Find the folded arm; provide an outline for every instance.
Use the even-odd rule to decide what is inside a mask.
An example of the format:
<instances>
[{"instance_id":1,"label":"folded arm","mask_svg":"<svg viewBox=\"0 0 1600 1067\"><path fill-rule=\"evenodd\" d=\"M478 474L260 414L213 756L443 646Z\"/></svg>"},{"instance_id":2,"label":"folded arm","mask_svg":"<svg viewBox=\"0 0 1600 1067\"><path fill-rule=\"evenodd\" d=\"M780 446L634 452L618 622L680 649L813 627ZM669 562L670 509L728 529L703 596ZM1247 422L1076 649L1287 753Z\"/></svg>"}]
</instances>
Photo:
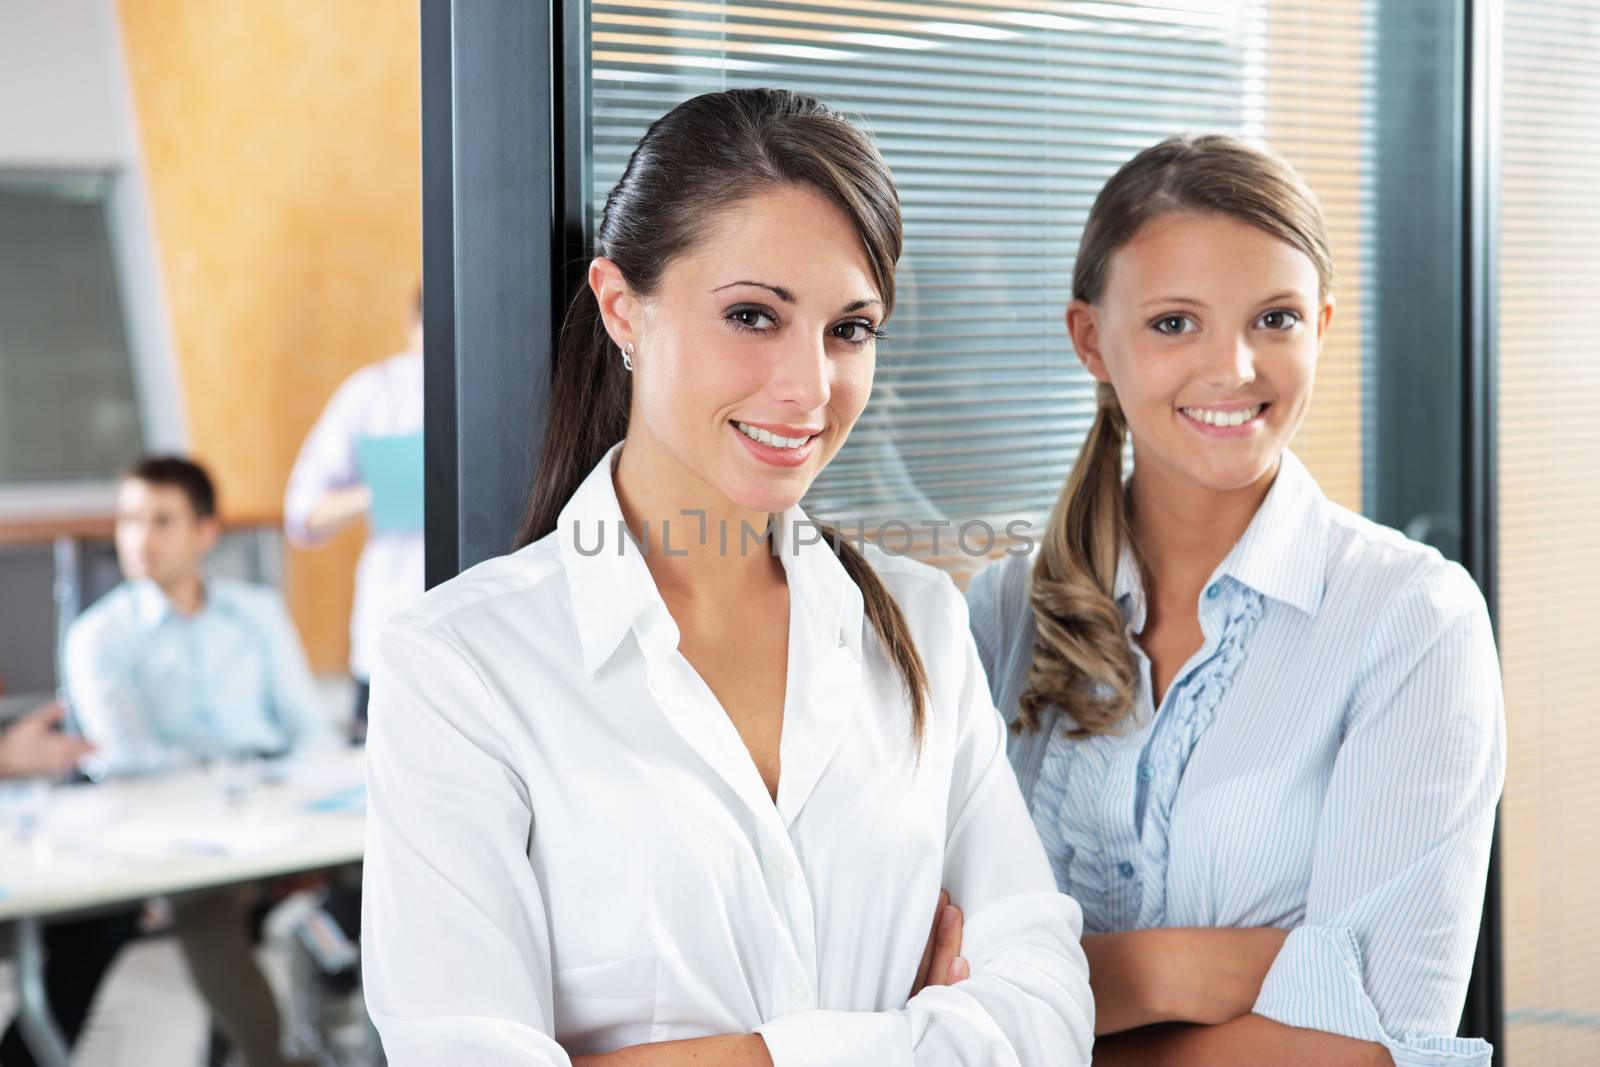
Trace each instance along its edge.
<instances>
[{"instance_id":1,"label":"folded arm","mask_svg":"<svg viewBox=\"0 0 1600 1067\"><path fill-rule=\"evenodd\" d=\"M1504 775L1504 722L1496 657L1484 604L1466 574L1453 566L1425 575L1399 592L1377 619L1362 661L1317 832L1304 922L1289 933L1273 959L1249 1014L1216 1026L1157 1027L1112 1037L1097 1048L1096 1063L1260 1065L1393 1063L1402 1067L1489 1067L1491 1050L1483 1041L1455 1037L1476 942L1495 809Z\"/></svg>"},{"instance_id":2,"label":"folded arm","mask_svg":"<svg viewBox=\"0 0 1600 1067\"><path fill-rule=\"evenodd\" d=\"M802 1010L759 1026L777 1067L874 1064L1051 1065L1059 1067L1088 1063L1095 1013L1080 936L1082 915L1074 901L1058 892L1006 756L1004 724L994 708L968 626L966 606L952 587L946 600L956 656L945 664L929 664L937 695L942 691L954 755L947 815L944 885L964 911L963 952L970 976L955 985L926 987L901 1010L874 1014Z\"/></svg>"},{"instance_id":3,"label":"folded arm","mask_svg":"<svg viewBox=\"0 0 1600 1067\"><path fill-rule=\"evenodd\" d=\"M1316 1030L1290 1027L1250 1013L1218 1026L1167 1024L1114 1035L1096 1041L1094 1067L1280 1067L1290 1063L1298 1067L1392 1067L1394 1062L1382 1045Z\"/></svg>"}]
</instances>

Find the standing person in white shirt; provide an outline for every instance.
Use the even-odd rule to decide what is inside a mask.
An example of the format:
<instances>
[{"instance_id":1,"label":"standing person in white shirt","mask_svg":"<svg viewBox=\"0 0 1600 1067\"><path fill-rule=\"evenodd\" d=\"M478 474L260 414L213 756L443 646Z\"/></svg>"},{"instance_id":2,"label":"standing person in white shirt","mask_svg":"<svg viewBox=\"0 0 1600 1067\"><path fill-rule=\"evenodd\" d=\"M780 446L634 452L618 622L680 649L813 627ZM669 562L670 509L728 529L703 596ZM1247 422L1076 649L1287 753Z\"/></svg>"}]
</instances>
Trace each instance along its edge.
<instances>
[{"instance_id":1,"label":"standing person in white shirt","mask_svg":"<svg viewBox=\"0 0 1600 1067\"><path fill-rule=\"evenodd\" d=\"M431 592L386 628L374 681L363 945L367 1000L392 1065L605 1065L1071 1065L1087 1063L1094 1020L1075 902L1057 891L1017 787L959 594L943 573L872 550L866 555L805 517L797 502L849 434L869 397L880 328L892 309L902 221L890 173L870 139L817 101L784 90L712 93L681 104L648 130L607 202L588 279L568 319L534 496L517 553L485 562ZM940 885L965 904L965 960L917 988Z\"/></svg>"},{"instance_id":2,"label":"standing person in white shirt","mask_svg":"<svg viewBox=\"0 0 1600 1067\"><path fill-rule=\"evenodd\" d=\"M304 549L318 546L355 520L372 517L373 491L363 476L360 460L362 441L383 441L398 444L412 438L419 442L423 423L423 383L421 293L419 286L410 312L407 350L354 372L337 390L303 444L287 485L284 508L286 533L291 543ZM354 732L357 739L365 735L371 664L378 633L387 620L422 593L425 582L420 496L410 522L403 518L395 525L371 525L358 563L351 620L349 669L355 682Z\"/></svg>"}]
</instances>

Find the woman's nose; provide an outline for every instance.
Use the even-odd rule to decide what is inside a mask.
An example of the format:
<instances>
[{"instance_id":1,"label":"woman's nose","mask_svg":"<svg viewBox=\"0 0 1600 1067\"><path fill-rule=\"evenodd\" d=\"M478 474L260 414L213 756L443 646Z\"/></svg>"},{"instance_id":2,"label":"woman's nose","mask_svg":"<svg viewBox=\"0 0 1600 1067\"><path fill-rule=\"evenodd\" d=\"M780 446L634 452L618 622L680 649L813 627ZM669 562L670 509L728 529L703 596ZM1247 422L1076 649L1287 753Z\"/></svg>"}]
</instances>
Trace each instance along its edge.
<instances>
[{"instance_id":1,"label":"woman's nose","mask_svg":"<svg viewBox=\"0 0 1600 1067\"><path fill-rule=\"evenodd\" d=\"M776 355L769 384L769 392L776 400L794 405L806 411L813 411L826 406L831 394L831 368L825 340L819 336L784 346Z\"/></svg>"},{"instance_id":2,"label":"woman's nose","mask_svg":"<svg viewBox=\"0 0 1600 1067\"><path fill-rule=\"evenodd\" d=\"M1236 389L1249 384L1256 379L1254 349L1246 337L1238 337L1225 340L1217 345L1210 354L1206 371L1207 376L1211 383L1221 388Z\"/></svg>"}]
</instances>

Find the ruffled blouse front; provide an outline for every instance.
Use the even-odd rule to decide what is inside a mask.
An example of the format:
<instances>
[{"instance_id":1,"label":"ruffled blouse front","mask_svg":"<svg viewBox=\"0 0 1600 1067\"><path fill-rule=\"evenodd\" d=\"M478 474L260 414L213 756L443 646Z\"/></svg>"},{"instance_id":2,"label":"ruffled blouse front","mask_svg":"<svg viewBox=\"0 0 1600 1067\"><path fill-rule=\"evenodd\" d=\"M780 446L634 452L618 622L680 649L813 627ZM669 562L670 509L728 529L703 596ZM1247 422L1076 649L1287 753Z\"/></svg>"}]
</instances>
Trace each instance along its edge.
<instances>
[{"instance_id":1,"label":"ruffled blouse front","mask_svg":"<svg viewBox=\"0 0 1600 1067\"><path fill-rule=\"evenodd\" d=\"M1058 707L1042 709L1039 730L1013 730L1007 749L1062 888L1079 900L1090 934L1159 926L1276 927L1290 931L1252 1010L1276 1022L1382 1043L1399 1067L1490 1067L1489 1044L1456 1037L1477 943L1495 812L1505 772L1504 706L1492 631L1483 598L1465 571L1436 552L1329 502L1299 460L1288 452L1264 503L1198 598L1203 646L1178 673L1158 709L1151 704L1150 668L1134 638L1145 629L1145 600L1136 561L1124 551L1113 590L1140 670L1134 716L1116 736L1071 740ZM1012 555L975 576L967 590L972 628L998 709L1018 721L1037 636L1030 594L1035 555Z\"/></svg>"},{"instance_id":2,"label":"ruffled blouse front","mask_svg":"<svg viewBox=\"0 0 1600 1067\"><path fill-rule=\"evenodd\" d=\"M1033 798L1032 815L1052 863L1058 887L1076 898L1084 909L1085 932L1103 932L1165 925L1168 854L1173 806L1187 762L1246 655L1250 635L1263 610L1262 595L1228 576L1217 578L1203 594L1200 615L1206 643L1178 674L1158 709L1151 708L1150 662L1133 639L1142 628L1145 611L1136 569L1126 557L1119 586L1127 586L1119 601L1140 672L1134 719L1122 732L1073 741L1068 735L1072 724L1063 717L1055 721Z\"/></svg>"}]
</instances>

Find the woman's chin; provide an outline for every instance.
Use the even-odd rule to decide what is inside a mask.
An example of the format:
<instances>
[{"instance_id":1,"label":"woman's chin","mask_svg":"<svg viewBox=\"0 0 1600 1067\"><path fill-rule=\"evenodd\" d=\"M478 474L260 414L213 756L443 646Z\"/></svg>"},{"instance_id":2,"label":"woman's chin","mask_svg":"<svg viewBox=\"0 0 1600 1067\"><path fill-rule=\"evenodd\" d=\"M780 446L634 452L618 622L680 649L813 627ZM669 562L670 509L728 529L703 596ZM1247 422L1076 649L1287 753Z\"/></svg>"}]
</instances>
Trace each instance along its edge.
<instances>
[{"instance_id":1,"label":"woman's chin","mask_svg":"<svg viewBox=\"0 0 1600 1067\"><path fill-rule=\"evenodd\" d=\"M804 484L796 490L790 486L743 484L729 487L734 491L724 493L737 507L754 512L765 513L782 513L797 505L809 487L810 479L805 479Z\"/></svg>"},{"instance_id":2,"label":"woman's chin","mask_svg":"<svg viewBox=\"0 0 1600 1067\"><path fill-rule=\"evenodd\" d=\"M1227 493L1242 491L1256 485L1275 471L1282 450L1258 450L1251 450L1251 454L1223 459L1217 456L1214 462L1197 464L1190 474L1194 479L1213 491Z\"/></svg>"},{"instance_id":3,"label":"woman's chin","mask_svg":"<svg viewBox=\"0 0 1600 1067\"><path fill-rule=\"evenodd\" d=\"M737 508L755 513L781 513L798 504L814 480L814 472L804 468L786 471L767 468L759 470L739 469L746 464L737 464L731 470L725 468L714 482L722 495Z\"/></svg>"},{"instance_id":4,"label":"woman's chin","mask_svg":"<svg viewBox=\"0 0 1600 1067\"><path fill-rule=\"evenodd\" d=\"M819 470L818 463L812 462L789 468L755 462L749 456L741 455L723 469L718 485L724 496L739 508L764 513L783 512L798 504L810 488Z\"/></svg>"}]
</instances>

